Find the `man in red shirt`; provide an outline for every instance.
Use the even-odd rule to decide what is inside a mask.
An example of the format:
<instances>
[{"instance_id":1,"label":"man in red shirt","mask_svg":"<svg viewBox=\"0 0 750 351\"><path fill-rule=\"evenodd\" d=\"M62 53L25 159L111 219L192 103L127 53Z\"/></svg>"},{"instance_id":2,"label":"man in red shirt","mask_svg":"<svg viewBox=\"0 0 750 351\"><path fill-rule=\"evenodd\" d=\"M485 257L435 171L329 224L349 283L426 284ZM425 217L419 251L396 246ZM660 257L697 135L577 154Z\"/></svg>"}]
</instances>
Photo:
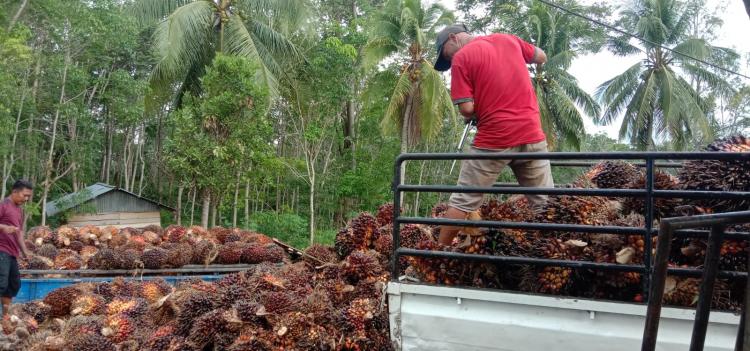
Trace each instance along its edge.
<instances>
[{"instance_id":1,"label":"man in red shirt","mask_svg":"<svg viewBox=\"0 0 750 351\"><path fill-rule=\"evenodd\" d=\"M33 187L29 182L22 180L18 180L13 184L10 196L0 202L0 293L2 304L2 313L4 317L7 314L12 300L17 294L20 288L20 275L17 261L17 257L22 253L26 258L31 254L25 245L23 233L23 209L20 207L31 199Z\"/></svg>"},{"instance_id":2,"label":"man in red shirt","mask_svg":"<svg viewBox=\"0 0 750 351\"><path fill-rule=\"evenodd\" d=\"M436 44L438 57L434 68L439 71L451 70L451 96L467 123L474 119L477 124L477 132L469 153L506 152L547 152L546 137L542 130L538 103L527 67L528 64L544 64L547 59L546 54L539 48L515 36L507 34L493 34L486 36L472 36L463 24L455 24L447 27L440 32ZM462 186L488 187L493 184L504 167L509 165L521 186L534 187L554 187L549 160L494 160L466 160L462 161L458 184ZM480 207L484 194L454 193L450 197L449 208L445 217L453 219L463 219ZM448 226L442 226L439 241L444 244L450 244L460 228ZM543 206L548 198L543 195L527 195L530 204L537 209Z\"/></svg>"}]
</instances>

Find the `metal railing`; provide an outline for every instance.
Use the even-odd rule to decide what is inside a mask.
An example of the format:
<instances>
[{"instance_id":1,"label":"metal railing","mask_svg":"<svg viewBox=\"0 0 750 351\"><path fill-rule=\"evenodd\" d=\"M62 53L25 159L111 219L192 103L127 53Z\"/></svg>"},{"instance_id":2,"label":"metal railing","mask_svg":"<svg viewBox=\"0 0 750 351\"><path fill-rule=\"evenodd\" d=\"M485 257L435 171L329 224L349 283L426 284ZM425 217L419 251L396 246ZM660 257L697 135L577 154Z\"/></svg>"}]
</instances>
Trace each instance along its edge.
<instances>
[{"instance_id":1,"label":"metal railing","mask_svg":"<svg viewBox=\"0 0 750 351\"><path fill-rule=\"evenodd\" d=\"M642 347L642 351L655 351L662 305L662 300L666 283L668 262L672 239L676 230L681 229L711 227L708 240L702 277L696 309L696 313L689 351L703 351L709 318L715 281L717 277L720 257L720 250L725 234L726 225L750 223L750 211L744 211L698 216L665 218L660 221L660 225L650 294L652 297L648 304ZM745 292L745 304L741 318L735 350L743 350L744 336L748 332L745 327L746 316L749 311L747 307L747 287L750 287L750 280L747 280Z\"/></svg>"},{"instance_id":2,"label":"metal railing","mask_svg":"<svg viewBox=\"0 0 750 351\"><path fill-rule=\"evenodd\" d=\"M418 250L401 247L400 232L402 224L419 224L554 231L558 230L587 233L605 233L623 235L639 235L651 237L659 231L653 227L654 217L654 198L713 199L745 199L750 197L750 192L707 191L695 190L659 190L654 188L654 171L661 166L673 168L676 161L693 160L750 161L750 153L688 152L617 152L583 153L560 152L556 153L491 153L473 154L451 153L424 153L402 154L395 160L393 189L394 195L394 218L393 233L394 259L392 265L392 279L397 281L400 273L399 257L404 256L442 258L482 262L595 269L605 271L637 272L642 274L643 292L644 301L649 302L649 291L654 268L651 260L652 240L644 240L644 257L642 265L626 265L567 260L561 260L508 256L501 256ZM401 215L400 205L403 192L414 192L514 194L570 195L616 197L638 197L644 199L645 224L644 228L546 223L459 220L439 218L405 217ZM446 160L466 160L471 159L532 160L536 159L549 160L553 166L585 167L593 160L626 160L644 164L646 181L644 189L594 189L572 188L536 188L516 186L473 187L434 185L417 185L401 184L401 169L405 161ZM701 276L704 270L692 268L667 268L669 274L685 276ZM704 230L679 230L675 235L705 238L709 232ZM718 271L718 277L746 277L748 272ZM724 237L743 240L750 238L749 233L735 233ZM672 161L663 164L656 161Z\"/></svg>"}]
</instances>

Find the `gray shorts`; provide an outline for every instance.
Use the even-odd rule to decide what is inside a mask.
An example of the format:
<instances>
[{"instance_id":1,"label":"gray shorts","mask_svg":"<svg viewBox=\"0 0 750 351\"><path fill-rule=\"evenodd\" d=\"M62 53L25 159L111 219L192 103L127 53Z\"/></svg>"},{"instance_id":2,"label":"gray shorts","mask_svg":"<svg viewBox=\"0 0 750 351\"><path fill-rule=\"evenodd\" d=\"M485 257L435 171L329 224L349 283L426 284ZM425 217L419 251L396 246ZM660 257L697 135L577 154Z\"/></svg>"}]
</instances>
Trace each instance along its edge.
<instances>
[{"instance_id":1,"label":"gray shorts","mask_svg":"<svg viewBox=\"0 0 750 351\"><path fill-rule=\"evenodd\" d=\"M461 169L457 185L463 186L482 187L490 187L496 182L497 178L505 166L510 166L519 184L525 187L554 187L549 160L487 160L462 160ZM482 205L484 194L479 193L452 193L449 202L450 206L465 212L471 212L477 210ZM502 149L480 149L472 147L468 153L517 152L547 152L547 141L542 141L537 143L521 145L514 147ZM531 205L535 207L539 207L545 204L547 199L547 195L526 195Z\"/></svg>"}]
</instances>

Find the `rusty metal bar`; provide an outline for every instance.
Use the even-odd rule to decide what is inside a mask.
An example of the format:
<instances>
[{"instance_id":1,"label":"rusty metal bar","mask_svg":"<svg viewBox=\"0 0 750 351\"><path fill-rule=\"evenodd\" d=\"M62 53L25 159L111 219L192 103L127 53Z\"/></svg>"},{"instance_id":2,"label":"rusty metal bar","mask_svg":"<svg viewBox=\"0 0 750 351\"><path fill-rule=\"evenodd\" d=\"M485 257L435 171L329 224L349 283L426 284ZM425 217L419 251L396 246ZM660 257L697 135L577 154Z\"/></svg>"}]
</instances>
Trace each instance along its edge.
<instances>
[{"instance_id":1,"label":"rusty metal bar","mask_svg":"<svg viewBox=\"0 0 750 351\"><path fill-rule=\"evenodd\" d=\"M644 332L641 351L655 351L664 290L666 280L669 254L671 247L671 242L673 231L669 221L662 221L660 225L655 262L653 266L653 276L651 282Z\"/></svg>"},{"instance_id":2,"label":"rusty metal bar","mask_svg":"<svg viewBox=\"0 0 750 351\"><path fill-rule=\"evenodd\" d=\"M720 256L720 251L724 227L723 225L714 225L711 229L707 246L704 267L704 272L700 287L699 298L696 310L696 314L689 351L703 351L710 313L714 287L717 276Z\"/></svg>"}]
</instances>

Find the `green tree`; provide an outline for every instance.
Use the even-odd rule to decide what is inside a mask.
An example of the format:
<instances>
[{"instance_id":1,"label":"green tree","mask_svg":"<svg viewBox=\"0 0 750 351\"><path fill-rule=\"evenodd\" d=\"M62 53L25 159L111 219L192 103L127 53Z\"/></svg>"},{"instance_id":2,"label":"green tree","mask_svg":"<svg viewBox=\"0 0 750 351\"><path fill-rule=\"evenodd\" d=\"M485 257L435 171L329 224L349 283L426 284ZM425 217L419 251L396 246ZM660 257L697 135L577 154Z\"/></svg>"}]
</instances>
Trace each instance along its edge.
<instances>
[{"instance_id":1,"label":"green tree","mask_svg":"<svg viewBox=\"0 0 750 351\"><path fill-rule=\"evenodd\" d=\"M603 83L597 90L596 96L605 106L605 111L596 121L601 124L611 124L618 116L625 115L620 130L620 138L626 138L641 150L652 150L659 140L668 139L675 149L684 149L695 136L711 136L711 124L707 114L710 106L685 78L696 77L713 90L728 94L734 90L722 77L679 53L690 55L702 59L707 59L721 52L732 51L712 46L704 39L689 36L688 30L693 9L684 2L676 0L636 0L623 11L619 26L645 39L639 40L637 46L630 43L627 36L617 37L609 43L614 53L620 55L643 54L644 58L621 74ZM660 46L670 47L678 53L663 50Z\"/></svg>"},{"instance_id":2,"label":"green tree","mask_svg":"<svg viewBox=\"0 0 750 351\"><path fill-rule=\"evenodd\" d=\"M257 85L259 66L244 58L218 55L201 80L203 87L203 93L187 97L184 107L175 114L175 127L174 134L167 145L169 165L173 172L180 175L183 181L192 182L202 191L203 209L201 223L204 227L208 226L210 205L216 207L218 196L236 181L237 174L246 171L253 162L263 158L271 150L270 143L272 128L266 116L267 110L267 87Z\"/></svg>"},{"instance_id":3,"label":"green tree","mask_svg":"<svg viewBox=\"0 0 750 351\"><path fill-rule=\"evenodd\" d=\"M243 57L260 62L260 71L273 96L277 91L278 77L282 70L278 57L298 56L298 50L289 38L292 33L306 27L308 15L308 2L303 0L256 1L252 0L138 0L135 4L135 11L144 23L160 21L155 30L153 37L157 60L151 80L153 91L162 97L172 97L176 88L177 103L185 91L200 92L199 78L203 75L205 65L210 63L217 52Z\"/></svg>"}]
</instances>

